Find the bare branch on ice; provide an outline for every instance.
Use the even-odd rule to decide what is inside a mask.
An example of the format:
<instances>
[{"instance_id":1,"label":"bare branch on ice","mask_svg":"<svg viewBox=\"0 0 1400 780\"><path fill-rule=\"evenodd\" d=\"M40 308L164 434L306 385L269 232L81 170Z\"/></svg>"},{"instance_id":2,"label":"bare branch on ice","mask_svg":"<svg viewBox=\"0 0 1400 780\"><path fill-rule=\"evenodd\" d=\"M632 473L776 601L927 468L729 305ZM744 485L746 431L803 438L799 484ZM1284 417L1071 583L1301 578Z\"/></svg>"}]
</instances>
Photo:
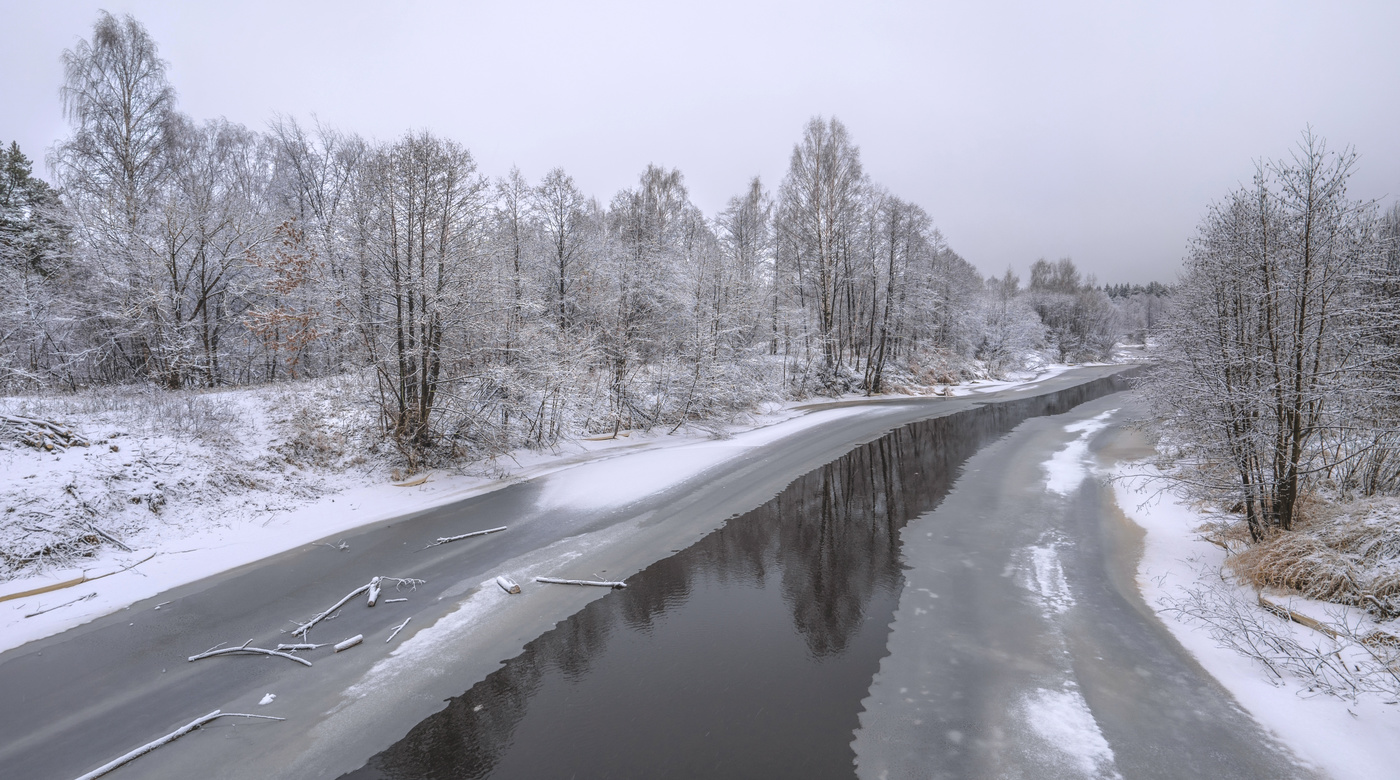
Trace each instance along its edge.
<instances>
[{"instance_id":1,"label":"bare branch on ice","mask_svg":"<svg viewBox=\"0 0 1400 780\"><path fill-rule=\"evenodd\" d=\"M81 776L76 780L94 780L135 759L183 736L220 717L237 717L254 718L281 721L286 718L240 713L222 713L219 709L197 719L175 731L136 749L108 763Z\"/></svg>"},{"instance_id":2,"label":"bare branch on ice","mask_svg":"<svg viewBox=\"0 0 1400 780\"><path fill-rule=\"evenodd\" d=\"M307 622L300 625L294 630L292 634L305 636L306 632L315 625L330 616L351 600L360 595L367 592L372 585L367 583L352 591L327 610L320 613Z\"/></svg>"},{"instance_id":3,"label":"bare branch on ice","mask_svg":"<svg viewBox=\"0 0 1400 780\"><path fill-rule=\"evenodd\" d=\"M506 530L508 528L504 526L450 537L440 537L436 541L425 546L424 549L468 538L485 535Z\"/></svg>"},{"instance_id":4,"label":"bare branch on ice","mask_svg":"<svg viewBox=\"0 0 1400 780\"><path fill-rule=\"evenodd\" d=\"M288 654L279 650L271 650L249 646L251 639L242 646L234 648L227 648L207 651L187 658L190 662L218 655L240 653L260 654L285 658L310 667L313 664L305 659Z\"/></svg>"},{"instance_id":5,"label":"bare branch on ice","mask_svg":"<svg viewBox=\"0 0 1400 780\"><path fill-rule=\"evenodd\" d=\"M390 635L386 640L386 643L390 642L407 624L411 620L411 616L402 623L395 627Z\"/></svg>"},{"instance_id":6,"label":"bare branch on ice","mask_svg":"<svg viewBox=\"0 0 1400 780\"><path fill-rule=\"evenodd\" d=\"M67 606L94 598L97 594L95 592L52 607L41 609L27 614L23 617L28 618L47 613Z\"/></svg>"}]
</instances>

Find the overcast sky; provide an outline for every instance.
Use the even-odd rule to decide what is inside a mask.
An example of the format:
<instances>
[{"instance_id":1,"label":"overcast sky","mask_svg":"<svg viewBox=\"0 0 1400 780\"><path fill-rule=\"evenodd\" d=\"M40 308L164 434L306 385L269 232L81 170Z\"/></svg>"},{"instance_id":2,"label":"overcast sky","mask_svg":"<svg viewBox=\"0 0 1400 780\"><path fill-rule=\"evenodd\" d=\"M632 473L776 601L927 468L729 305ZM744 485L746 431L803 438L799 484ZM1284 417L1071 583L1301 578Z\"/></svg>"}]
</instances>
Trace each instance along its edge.
<instances>
[{"instance_id":1,"label":"overcast sky","mask_svg":"<svg viewBox=\"0 0 1400 780\"><path fill-rule=\"evenodd\" d=\"M421 128L464 142L487 175L500 176L517 164L531 180L560 165L603 203L651 163L682 169L694 202L712 216L757 173L775 190L804 124L812 115L838 116L853 134L871 178L928 210L953 247L988 274L1011 267L1023 274L1033 259L1069 256L1102 282L1171 280L1205 206L1251 176L1255 160L1288 156L1309 123L1334 146L1353 145L1360 156L1351 195L1391 203L1400 186L1400 2L1118 3L740 2L315 2L244 0L235 3L56 0L0 0L0 142L15 140L36 161L67 132L58 97L62 51L89 34L99 8L135 15L158 43L183 111L199 119L220 116L260 129L276 113L321 121L383 141Z\"/></svg>"}]
</instances>

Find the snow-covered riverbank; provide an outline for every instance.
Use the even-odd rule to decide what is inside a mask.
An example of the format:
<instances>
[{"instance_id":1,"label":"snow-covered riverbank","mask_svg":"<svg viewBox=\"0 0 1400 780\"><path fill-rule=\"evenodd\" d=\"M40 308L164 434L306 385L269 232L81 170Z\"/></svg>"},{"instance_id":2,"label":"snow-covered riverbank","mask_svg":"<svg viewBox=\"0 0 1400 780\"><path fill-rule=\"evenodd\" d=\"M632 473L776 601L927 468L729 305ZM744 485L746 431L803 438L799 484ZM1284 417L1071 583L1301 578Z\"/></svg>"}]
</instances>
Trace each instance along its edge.
<instances>
[{"instance_id":1,"label":"snow-covered riverbank","mask_svg":"<svg viewBox=\"0 0 1400 780\"><path fill-rule=\"evenodd\" d=\"M88 410L74 409L64 417L94 440L94 445L53 454L17 447L0 448L0 544L13 551L39 527L97 525L132 548L129 553L107 543L63 566L28 567L0 587L0 623L0 651L68 629L178 586L310 543L338 544L337 534L555 473L545 499L568 504L621 503L671 486L742 451L838 417L868 412L861 402L898 400L899 395L870 399L855 395L836 400L854 404L812 411L810 402L771 406L742 425L716 430L637 433L603 441L578 440L554 452L521 452L456 473L434 472L405 486L384 481L384 464L343 456L327 461L297 454L295 440L309 410L330 402L312 395L293 398L276 390L256 389L198 396L171 409L129 403ZM1002 381L974 383L943 389L948 396L965 396L1031 385L1062 374L1069 366L1052 365ZM565 472L577 465L615 459L616 479L571 480ZM140 415L169 414L182 418L141 425ZM17 598L14 594L53 589ZM721 439L726 447L706 446Z\"/></svg>"},{"instance_id":2,"label":"snow-covered riverbank","mask_svg":"<svg viewBox=\"0 0 1400 780\"><path fill-rule=\"evenodd\" d=\"M1123 463L1113 468L1115 499L1125 514L1147 532L1136 579L1146 602L1208 672L1228 688L1240 704L1303 759L1337 779L1392 777L1400 766L1400 708L1393 694L1362 691L1344 697L1324 694L1276 661L1273 670L1227 646L1203 622L1186 618L1187 612L1205 605L1232 626L1217 622L1216 632L1229 631L1234 642L1255 643L1265 656L1275 651L1247 634L1257 631L1271 632L1300 647L1348 663L1366 664L1365 658L1350 658L1362 650L1272 614L1258 605L1253 588L1236 583L1225 568L1226 551L1204 539L1199 529L1214 518L1168 491L1158 492L1162 485L1155 470L1144 463ZM1265 595L1294 611L1355 626L1366 620L1360 612L1279 593Z\"/></svg>"}]
</instances>

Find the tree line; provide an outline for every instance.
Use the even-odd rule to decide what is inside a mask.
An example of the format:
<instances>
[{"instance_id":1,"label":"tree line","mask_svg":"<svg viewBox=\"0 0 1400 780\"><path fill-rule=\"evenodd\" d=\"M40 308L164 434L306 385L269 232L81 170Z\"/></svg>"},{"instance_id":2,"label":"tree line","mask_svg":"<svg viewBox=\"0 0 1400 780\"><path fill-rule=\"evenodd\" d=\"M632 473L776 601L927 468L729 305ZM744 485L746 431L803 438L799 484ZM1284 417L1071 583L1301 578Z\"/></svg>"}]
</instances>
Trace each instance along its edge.
<instances>
[{"instance_id":1,"label":"tree line","mask_svg":"<svg viewBox=\"0 0 1400 780\"><path fill-rule=\"evenodd\" d=\"M1211 207L1192 244L1181 280L1172 289L1173 314L1162 330L1162 364L1148 384L1167 450L1184 466L1179 475L1197 494L1242 512L1256 542L1276 529L1293 529L1309 494L1370 495L1400 491L1400 203L1388 210L1349 197L1346 188L1357 158L1352 150L1333 151L1309 130L1291 159L1261 163L1251 183L1232 192Z\"/></svg>"},{"instance_id":2,"label":"tree line","mask_svg":"<svg viewBox=\"0 0 1400 780\"><path fill-rule=\"evenodd\" d=\"M88 38L64 53L63 105L72 133L49 153L54 187L34 177L28 160L13 143L0 160L0 282L10 291L0 312L0 386L11 391L147 382L174 389L267 383L345 373L361 374L382 426L413 460L433 450L475 455L551 443L565 435L664 426L736 414L768 399L894 388L954 380L977 360L993 373L1014 369L1037 348L1074 360L1104 358L1122 331L1140 330L1141 313L1081 277L1070 260L1037 263L1027 288L1012 273L988 280L950 247L925 210L870 181L849 131L835 118L813 118L804 129L776 192L756 176L712 218L691 203L682 172L653 164L605 203L583 192L566 170L555 168L533 183L516 170L490 179L463 145L424 131L380 144L334 128L279 116L262 132L221 119L197 121L180 113L157 46L137 20L103 12Z\"/></svg>"}]
</instances>

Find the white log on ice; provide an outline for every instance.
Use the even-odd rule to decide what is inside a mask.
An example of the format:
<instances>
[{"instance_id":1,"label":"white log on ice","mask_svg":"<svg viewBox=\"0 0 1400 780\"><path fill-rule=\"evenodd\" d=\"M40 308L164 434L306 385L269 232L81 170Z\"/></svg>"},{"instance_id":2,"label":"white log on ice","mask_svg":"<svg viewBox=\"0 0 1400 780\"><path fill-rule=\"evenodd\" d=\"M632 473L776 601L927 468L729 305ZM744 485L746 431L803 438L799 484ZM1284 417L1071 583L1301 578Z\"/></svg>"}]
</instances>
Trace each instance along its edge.
<instances>
[{"instance_id":1,"label":"white log on ice","mask_svg":"<svg viewBox=\"0 0 1400 780\"><path fill-rule=\"evenodd\" d=\"M363 634L358 634L334 645L334 651L338 653L359 644L363 641Z\"/></svg>"},{"instance_id":2,"label":"white log on ice","mask_svg":"<svg viewBox=\"0 0 1400 780\"><path fill-rule=\"evenodd\" d=\"M108 763L81 776L76 780L94 780L133 760L199 728L203 725L220 717L240 717L265 719L281 721L286 718L240 713L222 713L219 709L197 719L175 731L136 749Z\"/></svg>"},{"instance_id":3,"label":"white log on ice","mask_svg":"<svg viewBox=\"0 0 1400 780\"><path fill-rule=\"evenodd\" d=\"M587 580L565 579L545 577L536 577L535 581L545 583L607 587L617 589L621 589L626 587L625 582L617 581L597 581Z\"/></svg>"},{"instance_id":4,"label":"white log on ice","mask_svg":"<svg viewBox=\"0 0 1400 780\"><path fill-rule=\"evenodd\" d=\"M372 578L369 584L367 603L367 607L374 607L380 595L380 589L381 577L377 576Z\"/></svg>"},{"instance_id":5,"label":"white log on ice","mask_svg":"<svg viewBox=\"0 0 1400 780\"><path fill-rule=\"evenodd\" d=\"M280 651L289 651L314 650L326 645L327 643L296 643L292 644L278 644L275 650Z\"/></svg>"},{"instance_id":6,"label":"white log on ice","mask_svg":"<svg viewBox=\"0 0 1400 780\"><path fill-rule=\"evenodd\" d=\"M496 583L506 592L510 594L519 594L522 592L520 586L514 580L507 576L501 575L496 578Z\"/></svg>"},{"instance_id":7,"label":"white log on ice","mask_svg":"<svg viewBox=\"0 0 1400 780\"><path fill-rule=\"evenodd\" d=\"M507 530L507 526L500 527L473 532L450 537L439 537L436 541L425 546L423 549L477 536L481 536L502 531Z\"/></svg>"}]
</instances>

